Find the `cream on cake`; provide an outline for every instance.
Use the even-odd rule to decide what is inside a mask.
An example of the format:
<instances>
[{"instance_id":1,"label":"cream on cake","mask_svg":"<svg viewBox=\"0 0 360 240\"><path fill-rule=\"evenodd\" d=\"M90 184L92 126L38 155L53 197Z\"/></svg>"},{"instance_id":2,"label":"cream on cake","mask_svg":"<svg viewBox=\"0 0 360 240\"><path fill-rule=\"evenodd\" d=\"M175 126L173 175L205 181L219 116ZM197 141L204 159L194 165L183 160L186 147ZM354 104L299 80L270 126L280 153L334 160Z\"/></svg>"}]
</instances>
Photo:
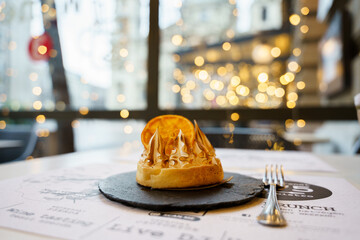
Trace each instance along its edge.
<instances>
[{"instance_id":1,"label":"cream on cake","mask_svg":"<svg viewBox=\"0 0 360 240\"><path fill-rule=\"evenodd\" d=\"M194 137L192 143L188 140L180 128L177 135L169 139L165 142L160 134L159 126L152 136L148 144L144 144L145 149L137 166L136 181L141 185L153 188L163 189L166 188L186 188L214 184L223 180L224 174L220 160L216 158L215 151L210 142L195 122Z\"/></svg>"}]
</instances>

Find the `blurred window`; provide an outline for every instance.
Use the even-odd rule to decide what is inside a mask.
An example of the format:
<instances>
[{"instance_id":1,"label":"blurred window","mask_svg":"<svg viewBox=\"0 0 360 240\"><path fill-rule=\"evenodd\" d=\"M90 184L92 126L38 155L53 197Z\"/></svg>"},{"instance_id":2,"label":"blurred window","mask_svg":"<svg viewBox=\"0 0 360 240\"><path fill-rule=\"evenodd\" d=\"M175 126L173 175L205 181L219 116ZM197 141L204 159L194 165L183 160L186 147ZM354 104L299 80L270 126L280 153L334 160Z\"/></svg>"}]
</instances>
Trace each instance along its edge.
<instances>
[{"instance_id":1,"label":"blurred window","mask_svg":"<svg viewBox=\"0 0 360 240\"><path fill-rule=\"evenodd\" d=\"M160 22L161 34L160 57L160 87L159 104L162 109L174 109L178 108L193 109L228 108L244 107L255 108L276 108L286 106L285 98L287 92L294 92L286 86L294 80L292 72L286 72L286 60L289 54L290 42L289 32L282 31L282 10L283 4L281 0L267 1L252 0L248 1L239 1L231 0L227 1L213 0L191 1L172 1L160 0ZM259 31L269 31L265 37L256 37ZM282 83L279 78L287 78Z\"/></svg>"}]
</instances>

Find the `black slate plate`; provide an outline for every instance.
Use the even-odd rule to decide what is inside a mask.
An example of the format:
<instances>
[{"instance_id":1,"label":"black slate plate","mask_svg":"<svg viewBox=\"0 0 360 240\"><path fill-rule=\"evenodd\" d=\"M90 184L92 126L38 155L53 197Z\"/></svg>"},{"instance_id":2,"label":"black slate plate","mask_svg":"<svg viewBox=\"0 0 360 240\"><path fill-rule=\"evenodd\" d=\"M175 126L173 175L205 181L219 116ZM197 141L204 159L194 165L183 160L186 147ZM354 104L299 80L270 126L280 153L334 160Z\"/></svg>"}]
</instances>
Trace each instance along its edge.
<instances>
[{"instance_id":1,"label":"black slate plate","mask_svg":"<svg viewBox=\"0 0 360 240\"><path fill-rule=\"evenodd\" d=\"M100 191L109 199L130 206L157 211L185 211L190 210L195 211L206 210L236 206L248 202L256 196L260 194L264 187L262 181L254 178L235 173L224 172L224 179L233 176L231 181L222 185L208 189L188 191L158 190L140 186L136 181L136 171L114 175L100 181L98 186Z\"/></svg>"}]
</instances>

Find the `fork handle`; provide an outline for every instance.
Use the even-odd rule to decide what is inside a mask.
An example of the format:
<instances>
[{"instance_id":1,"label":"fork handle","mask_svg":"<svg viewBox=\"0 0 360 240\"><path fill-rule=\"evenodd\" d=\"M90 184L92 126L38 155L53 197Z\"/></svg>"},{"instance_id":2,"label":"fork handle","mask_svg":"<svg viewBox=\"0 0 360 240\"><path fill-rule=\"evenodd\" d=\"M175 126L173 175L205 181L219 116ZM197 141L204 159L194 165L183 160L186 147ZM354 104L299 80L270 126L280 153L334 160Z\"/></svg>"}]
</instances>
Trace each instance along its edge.
<instances>
[{"instance_id":1,"label":"fork handle","mask_svg":"<svg viewBox=\"0 0 360 240\"><path fill-rule=\"evenodd\" d=\"M280 209L277 198L276 193L276 184L272 183L271 183L266 203L262 211L258 217L257 216L257 221L262 224L266 225L275 226L284 226L286 225L286 221L281 212Z\"/></svg>"}]
</instances>

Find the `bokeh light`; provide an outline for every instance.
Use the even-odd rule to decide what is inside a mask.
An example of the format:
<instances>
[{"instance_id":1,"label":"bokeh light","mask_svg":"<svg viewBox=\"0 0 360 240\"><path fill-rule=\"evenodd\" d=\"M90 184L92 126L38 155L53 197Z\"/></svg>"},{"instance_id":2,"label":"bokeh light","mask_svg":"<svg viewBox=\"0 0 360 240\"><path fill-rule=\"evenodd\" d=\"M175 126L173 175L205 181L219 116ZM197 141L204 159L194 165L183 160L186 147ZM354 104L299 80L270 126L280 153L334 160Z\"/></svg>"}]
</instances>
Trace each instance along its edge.
<instances>
[{"instance_id":1,"label":"bokeh light","mask_svg":"<svg viewBox=\"0 0 360 240\"><path fill-rule=\"evenodd\" d=\"M126 118L130 117L129 116L129 111L126 109L124 109L120 111L120 116L125 119Z\"/></svg>"},{"instance_id":2,"label":"bokeh light","mask_svg":"<svg viewBox=\"0 0 360 240\"><path fill-rule=\"evenodd\" d=\"M238 121L240 119L240 115L237 113L235 112L230 115L232 116L230 116L232 121Z\"/></svg>"},{"instance_id":3,"label":"bokeh light","mask_svg":"<svg viewBox=\"0 0 360 240\"><path fill-rule=\"evenodd\" d=\"M290 23L295 26L299 24L301 20L300 16L297 14L292 14L289 18Z\"/></svg>"}]
</instances>

